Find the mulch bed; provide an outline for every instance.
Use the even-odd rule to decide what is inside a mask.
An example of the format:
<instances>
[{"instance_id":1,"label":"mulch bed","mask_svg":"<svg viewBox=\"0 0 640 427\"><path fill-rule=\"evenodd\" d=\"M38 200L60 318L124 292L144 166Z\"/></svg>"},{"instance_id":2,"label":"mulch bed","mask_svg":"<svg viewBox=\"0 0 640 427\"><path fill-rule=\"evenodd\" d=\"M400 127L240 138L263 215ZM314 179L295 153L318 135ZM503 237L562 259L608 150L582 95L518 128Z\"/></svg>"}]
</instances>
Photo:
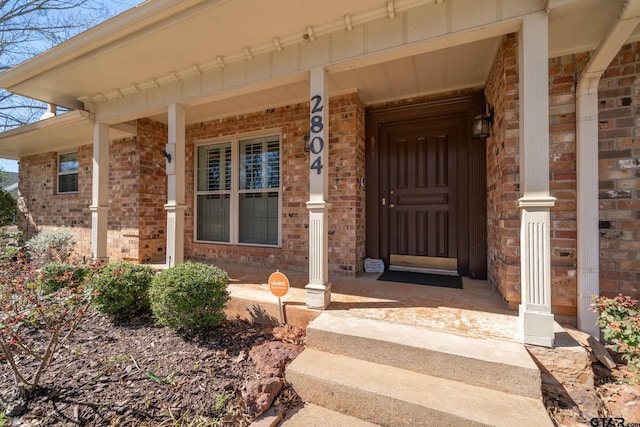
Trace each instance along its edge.
<instances>
[{"instance_id":1,"label":"mulch bed","mask_svg":"<svg viewBox=\"0 0 640 427\"><path fill-rule=\"evenodd\" d=\"M90 426L227 425L239 426L248 425L254 417L246 412L243 395L247 381L256 379L259 375L248 353L254 345L275 339L273 328L251 324L238 320L230 320L202 335L187 337L167 328L156 326L151 318L145 317L116 321L109 316L91 312L83 320L66 347L61 349L41 382L41 387L29 401L26 412L19 417L8 418L5 425L86 425ZM2 393L13 388L13 375L3 360L0 369L0 389Z\"/></svg>"}]
</instances>

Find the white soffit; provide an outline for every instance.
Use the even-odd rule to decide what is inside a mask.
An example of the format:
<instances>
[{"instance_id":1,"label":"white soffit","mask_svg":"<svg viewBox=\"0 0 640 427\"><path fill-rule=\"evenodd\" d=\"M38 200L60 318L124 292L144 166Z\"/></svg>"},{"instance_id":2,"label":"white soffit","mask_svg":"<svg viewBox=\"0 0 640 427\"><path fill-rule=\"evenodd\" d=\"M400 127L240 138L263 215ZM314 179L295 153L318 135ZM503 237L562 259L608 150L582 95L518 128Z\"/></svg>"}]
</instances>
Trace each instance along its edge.
<instances>
[{"instance_id":1,"label":"white soffit","mask_svg":"<svg viewBox=\"0 0 640 427\"><path fill-rule=\"evenodd\" d=\"M0 158L18 159L26 155L31 155L44 152L75 150L82 145L89 145L93 143L93 121L90 117L90 112L76 110L67 113L52 117L24 126L0 133ZM129 137L136 134L134 125L123 123L111 127L109 136L111 140Z\"/></svg>"},{"instance_id":2,"label":"white soffit","mask_svg":"<svg viewBox=\"0 0 640 427\"><path fill-rule=\"evenodd\" d=\"M606 33L619 11L624 0L550 0L549 7L553 7L549 15L549 54L550 58L594 50ZM628 41L636 41L640 39L640 27L636 29Z\"/></svg>"},{"instance_id":3,"label":"white soffit","mask_svg":"<svg viewBox=\"0 0 640 427\"><path fill-rule=\"evenodd\" d=\"M249 61L261 54L263 49L286 49L306 38L333 31L345 31L349 25L358 26L365 20L387 19L388 7L409 8L432 3L435 8L459 9L470 0L393 0L324 0L320 2L285 0L258 1L254 0L183 1L151 0L119 16L112 20L82 35L79 40L94 40L95 47L74 57L70 46L79 42L77 37L28 62L22 71L27 70L29 78L23 81L20 70L11 70L0 76L0 84L15 83L11 90L34 98L77 107L79 101L97 101L116 98L165 83L167 79L180 79L201 72L202 68L225 66L227 61ZM403 58L385 61L384 57L347 69L334 66L330 82L332 93L356 90L367 104L406 97L484 85L501 37L492 37L482 40L425 53L415 52ZM623 0L547 0L550 11L550 57L593 49L605 32ZM217 99L202 106L190 106L188 120L258 109L306 98L304 87L299 81L266 89L260 86L255 93L227 94L224 101ZM505 3L486 1L504 16L515 16L538 6L539 0L521 0L516 4L510 0ZM109 42L99 46L96 34L108 33L110 26L117 27ZM47 59L56 60L55 69L48 66ZM139 22L143 18L152 22L149 26ZM340 22L343 27L333 28L334 22ZM154 12L157 16L149 18L147 12ZM127 20L131 21L129 28L123 25Z\"/></svg>"},{"instance_id":4,"label":"white soffit","mask_svg":"<svg viewBox=\"0 0 640 427\"><path fill-rule=\"evenodd\" d=\"M316 2L285 0L256 1L252 0L189 2L194 5L186 10L176 5L179 14L147 27L78 56L68 53L64 63L51 70L46 70L47 56L55 59L58 52L68 51L67 45L79 42L78 36L34 59L43 63L44 72L32 76L29 80L21 81L10 72L5 81L0 75L0 82L13 92L34 98L69 106L78 102L70 94L80 97L84 95L111 94L115 88L137 90L131 85L153 86L155 78L164 78L167 73L177 73L193 69L193 73L199 73L198 67L217 66L227 58L234 59L239 54L248 58L262 53L258 48L274 49L277 44L283 48L309 36L309 27L320 33L326 23L344 19L344 15L367 17L373 8L386 10L387 1L357 0L324 0ZM159 0L143 3L133 12L142 19L145 9L154 10L155 4L178 3ZM416 4L427 3L436 0L395 0L396 7L411 7ZM79 35L80 39L90 38L92 30ZM114 19L124 20L127 16L120 15Z\"/></svg>"}]
</instances>

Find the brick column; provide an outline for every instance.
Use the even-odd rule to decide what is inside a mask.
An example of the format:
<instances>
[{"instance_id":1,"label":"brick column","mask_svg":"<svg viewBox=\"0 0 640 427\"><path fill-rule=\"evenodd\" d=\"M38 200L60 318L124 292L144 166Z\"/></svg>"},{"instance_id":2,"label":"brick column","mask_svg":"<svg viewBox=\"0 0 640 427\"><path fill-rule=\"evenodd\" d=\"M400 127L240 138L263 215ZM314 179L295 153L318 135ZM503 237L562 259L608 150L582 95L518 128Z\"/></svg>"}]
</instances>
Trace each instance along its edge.
<instances>
[{"instance_id":1,"label":"brick column","mask_svg":"<svg viewBox=\"0 0 640 427\"><path fill-rule=\"evenodd\" d=\"M327 212L330 207L328 201L328 154L329 130L328 113L329 105L326 70L321 67L311 70L310 95L310 159L309 163L310 173L310 199L306 204L309 211L309 282L306 286L306 300L308 308L327 308L330 303L331 295L331 285L328 281L328 227Z\"/></svg>"},{"instance_id":2,"label":"brick column","mask_svg":"<svg viewBox=\"0 0 640 427\"><path fill-rule=\"evenodd\" d=\"M519 201L521 212L521 285L520 326L523 343L553 347L554 341L554 319L551 309L550 232L550 208L554 206L555 199L549 195L549 123L548 70L548 17L545 13L526 17L522 23L519 40L520 104L520 187L522 196Z\"/></svg>"},{"instance_id":3,"label":"brick column","mask_svg":"<svg viewBox=\"0 0 640 427\"><path fill-rule=\"evenodd\" d=\"M184 214L186 209L185 200L185 110L183 106L173 103L168 107L168 140L165 150L167 154L166 159L167 183L167 202L164 206L167 212L167 236L166 263L167 267L184 262Z\"/></svg>"},{"instance_id":4,"label":"brick column","mask_svg":"<svg viewBox=\"0 0 640 427\"><path fill-rule=\"evenodd\" d=\"M108 262L107 249L108 227L108 185L109 163L109 127L106 123L94 122L93 154L92 185L92 203L89 208L91 212L91 244L92 260L102 262Z\"/></svg>"}]
</instances>

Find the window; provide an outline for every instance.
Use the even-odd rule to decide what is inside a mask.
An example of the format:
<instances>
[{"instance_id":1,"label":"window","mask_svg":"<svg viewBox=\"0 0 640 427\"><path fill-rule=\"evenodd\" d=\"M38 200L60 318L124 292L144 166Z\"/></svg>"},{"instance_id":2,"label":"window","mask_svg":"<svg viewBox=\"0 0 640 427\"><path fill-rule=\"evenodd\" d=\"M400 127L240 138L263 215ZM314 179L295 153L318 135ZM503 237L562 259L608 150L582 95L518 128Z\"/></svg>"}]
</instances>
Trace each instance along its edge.
<instances>
[{"instance_id":1,"label":"window","mask_svg":"<svg viewBox=\"0 0 640 427\"><path fill-rule=\"evenodd\" d=\"M266 136L247 139L234 139L227 141L202 145L197 148L196 205L197 219L196 240L203 241L266 245L278 245L280 240L280 207L281 201L280 178L280 136Z\"/></svg>"},{"instance_id":2,"label":"window","mask_svg":"<svg viewBox=\"0 0 640 427\"><path fill-rule=\"evenodd\" d=\"M67 193L74 193L78 192L78 173L79 167L78 152L70 153L60 154L58 160L58 194Z\"/></svg>"}]
</instances>

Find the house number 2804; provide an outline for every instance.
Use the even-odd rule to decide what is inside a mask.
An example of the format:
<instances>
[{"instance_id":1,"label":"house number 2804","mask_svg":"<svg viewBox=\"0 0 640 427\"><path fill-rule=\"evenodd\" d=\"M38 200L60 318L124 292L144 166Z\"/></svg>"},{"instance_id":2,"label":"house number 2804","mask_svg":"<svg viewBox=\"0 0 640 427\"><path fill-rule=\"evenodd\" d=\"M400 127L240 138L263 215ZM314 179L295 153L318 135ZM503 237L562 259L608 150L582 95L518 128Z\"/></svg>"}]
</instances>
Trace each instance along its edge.
<instances>
[{"instance_id":1,"label":"house number 2804","mask_svg":"<svg viewBox=\"0 0 640 427\"><path fill-rule=\"evenodd\" d=\"M315 160L311 163L310 168L311 170L315 170L317 174L320 174L323 167L321 154L324 148L324 141L321 134L324 128L322 112L324 107L322 96L316 95L311 98L311 107L310 130L312 136L309 148L311 153L317 156Z\"/></svg>"}]
</instances>

